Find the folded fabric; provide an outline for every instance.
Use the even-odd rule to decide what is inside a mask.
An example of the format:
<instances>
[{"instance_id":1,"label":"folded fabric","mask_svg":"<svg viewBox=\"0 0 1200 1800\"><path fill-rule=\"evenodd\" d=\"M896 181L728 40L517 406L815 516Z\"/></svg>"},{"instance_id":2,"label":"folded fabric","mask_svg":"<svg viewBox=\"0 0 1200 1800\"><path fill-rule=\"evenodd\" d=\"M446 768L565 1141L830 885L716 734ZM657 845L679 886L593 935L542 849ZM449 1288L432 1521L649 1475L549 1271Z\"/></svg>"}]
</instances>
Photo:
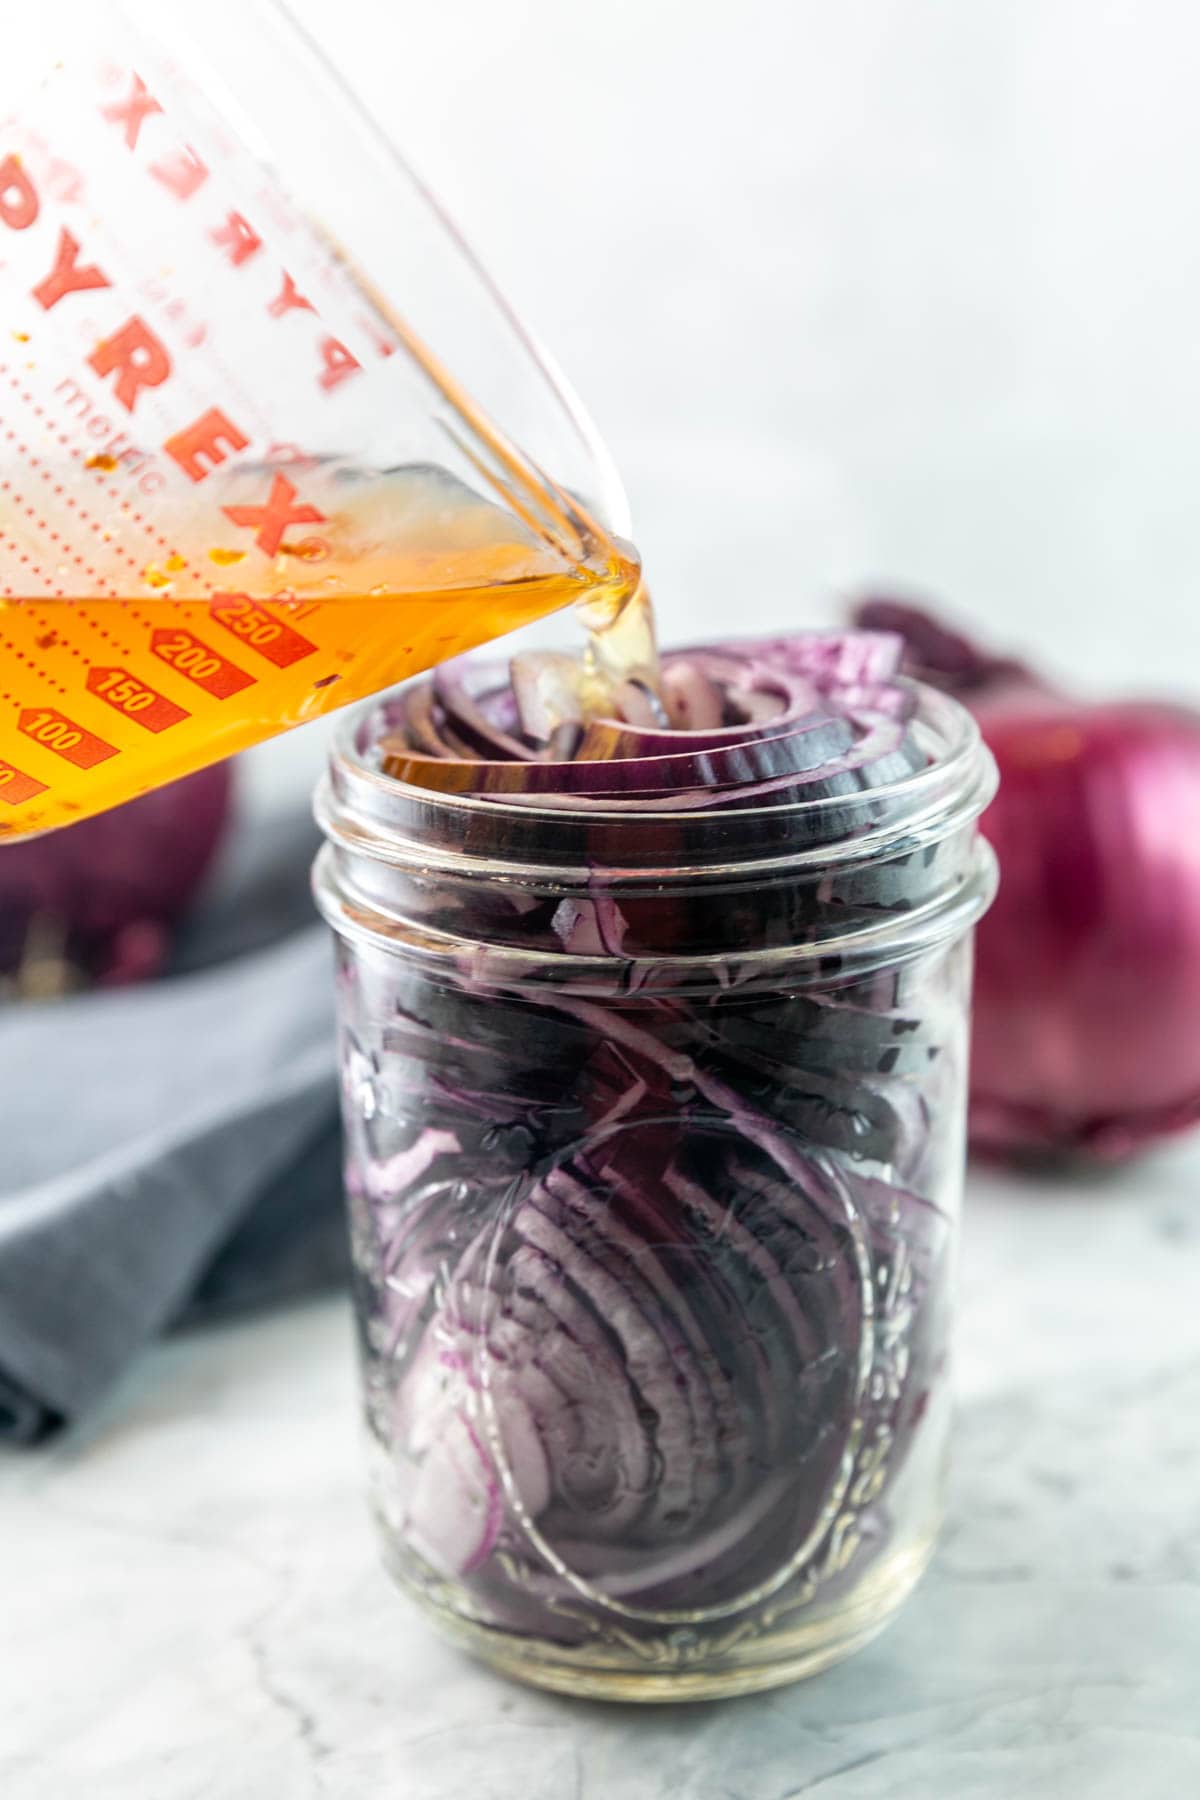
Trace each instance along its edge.
<instances>
[{"instance_id":1,"label":"folded fabric","mask_svg":"<svg viewBox=\"0 0 1200 1800\"><path fill-rule=\"evenodd\" d=\"M294 819L244 845L206 911L181 940L173 974L144 988L80 995L52 1005L13 1005L0 1011L0 1437L28 1441L59 1420L76 1418L93 1404L148 1339L181 1317L296 1292L343 1269L332 986L328 934L312 920L305 876L312 849L312 826Z\"/></svg>"}]
</instances>

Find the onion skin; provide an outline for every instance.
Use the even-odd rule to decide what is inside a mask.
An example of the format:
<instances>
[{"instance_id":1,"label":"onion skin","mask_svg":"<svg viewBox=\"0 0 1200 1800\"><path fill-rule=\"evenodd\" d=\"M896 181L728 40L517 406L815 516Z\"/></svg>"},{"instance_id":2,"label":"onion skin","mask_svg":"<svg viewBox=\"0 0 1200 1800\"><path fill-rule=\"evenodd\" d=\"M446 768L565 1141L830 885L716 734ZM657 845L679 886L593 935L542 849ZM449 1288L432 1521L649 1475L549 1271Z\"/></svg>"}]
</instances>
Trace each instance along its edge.
<instances>
[{"instance_id":1,"label":"onion skin","mask_svg":"<svg viewBox=\"0 0 1200 1800\"><path fill-rule=\"evenodd\" d=\"M232 766L223 762L112 810L38 838L0 847L0 999L7 985L21 997L50 997L83 985L124 986L156 974L170 951L171 930L192 899L209 868L228 819L232 791Z\"/></svg>"},{"instance_id":2,"label":"onion skin","mask_svg":"<svg viewBox=\"0 0 1200 1800\"><path fill-rule=\"evenodd\" d=\"M1001 1157L1076 1157L1119 1163L1155 1140L1200 1122L1200 713L1168 704L1136 701L1090 704L1057 693L1019 663L987 657L925 613L888 601L869 601L855 610L856 621L904 634L910 671L947 689L971 708L1000 769L1000 791L980 823L1002 868L999 894L977 929L970 1127L973 1148Z\"/></svg>"},{"instance_id":3,"label":"onion skin","mask_svg":"<svg viewBox=\"0 0 1200 1800\"><path fill-rule=\"evenodd\" d=\"M1080 1150L1119 1161L1149 1140L1200 1121L1200 716L1166 707L1132 704L1090 707L1038 704L1029 709L1010 704L980 720L1001 772L1001 794L981 823L1002 864L1001 894L979 931L972 1085L972 1133L983 1149Z\"/></svg>"}]
</instances>

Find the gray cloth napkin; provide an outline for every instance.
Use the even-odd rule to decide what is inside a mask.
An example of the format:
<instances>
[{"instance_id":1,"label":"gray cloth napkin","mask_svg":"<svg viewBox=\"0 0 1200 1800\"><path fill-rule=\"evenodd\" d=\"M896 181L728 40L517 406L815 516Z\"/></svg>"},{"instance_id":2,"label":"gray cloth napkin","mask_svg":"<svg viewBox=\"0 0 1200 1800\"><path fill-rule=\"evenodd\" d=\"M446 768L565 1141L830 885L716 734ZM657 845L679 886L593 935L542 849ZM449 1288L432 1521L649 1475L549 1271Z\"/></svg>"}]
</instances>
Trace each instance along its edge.
<instances>
[{"instance_id":1,"label":"gray cloth napkin","mask_svg":"<svg viewBox=\"0 0 1200 1800\"><path fill-rule=\"evenodd\" d=\"M240 841L216 891L180 940L172 969L164 979L144 987L0 1009L0 1439L28 1440L90 1408L148 1339L182 1317L290 1294L344 1271L329 934L313 921L306 876L315 841L309 821L289 818Z\"/></svg>"}]
</instances>

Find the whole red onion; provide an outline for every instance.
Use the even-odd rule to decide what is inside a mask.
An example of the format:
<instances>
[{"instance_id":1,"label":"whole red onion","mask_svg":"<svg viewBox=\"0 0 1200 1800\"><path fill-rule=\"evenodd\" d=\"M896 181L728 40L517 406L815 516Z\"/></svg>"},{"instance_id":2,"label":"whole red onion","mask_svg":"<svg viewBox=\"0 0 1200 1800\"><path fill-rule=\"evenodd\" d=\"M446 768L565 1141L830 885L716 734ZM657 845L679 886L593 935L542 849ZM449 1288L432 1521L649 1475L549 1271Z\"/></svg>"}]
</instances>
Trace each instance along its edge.
<instances>
[{"instance_id":1,"label":"whole red onion","mask_svg":"<svg viewBox=\"0 0 1200 1800\"><path fill-rule=\"evenodd\" d=\"M92 984L120 985L155 974L169 948L171 927L182 914L207 871L228 815L232 786L231 764L219 764L102 814L44 836L0 846L0 996L50 997L73 987Z\"/></svg>"},{"instance_id":2,"label":"whole red onion","mask_svg":"<svg viewBox=\"0 0 1200 1800\"><path fill-rule=\"evenodd\" d=\"M1200 713L1154 702L1087 703L1059 694L1019 663L988 657L924 612L893 602L873 599L855 609L856 624L901 632L907 641L909 671L957 694L973 711L999 766L1002 784L981 825L998 853L1002 876L998 898L978 927L970 1134L976 1148L999 1153L1080 1153L1119 1161L1148 1141L1200 1121Z\"/></svg>"}]
</instances>

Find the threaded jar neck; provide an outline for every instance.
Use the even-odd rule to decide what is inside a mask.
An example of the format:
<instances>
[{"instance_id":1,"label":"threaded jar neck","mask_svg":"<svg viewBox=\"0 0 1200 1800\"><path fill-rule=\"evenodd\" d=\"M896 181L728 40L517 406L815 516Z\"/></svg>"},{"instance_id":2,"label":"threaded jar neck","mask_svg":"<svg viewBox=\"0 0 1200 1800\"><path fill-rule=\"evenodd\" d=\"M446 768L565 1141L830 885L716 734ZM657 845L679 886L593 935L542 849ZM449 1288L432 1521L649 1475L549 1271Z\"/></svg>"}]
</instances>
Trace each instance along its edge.
<instances>
[{"instance_id":1,"label":"threaded jar neck","mask_svg":"<svg viewBox=\"0 0 1200 1800\"><path fill-rule=\"evenodd\" d=\"M972 718L955 700L919 686L912 730L929 761L901 779L813 800L715 809L545 801L518 805L483 796L428 791L383 773L374 750L393 724L387 699L351 717L336 741L315 808L327 841L315 872L317 900L335 930L434 962L472 958L476 973L513 983L629 981L631 965L649 983L661 973L671 984L779 980L783 962L826 978L839 961L856 971L892 962L968 929L989 902L995 885L994 862L975 825L995 790L995 767Z\"/></svg>"}]
</instances>

